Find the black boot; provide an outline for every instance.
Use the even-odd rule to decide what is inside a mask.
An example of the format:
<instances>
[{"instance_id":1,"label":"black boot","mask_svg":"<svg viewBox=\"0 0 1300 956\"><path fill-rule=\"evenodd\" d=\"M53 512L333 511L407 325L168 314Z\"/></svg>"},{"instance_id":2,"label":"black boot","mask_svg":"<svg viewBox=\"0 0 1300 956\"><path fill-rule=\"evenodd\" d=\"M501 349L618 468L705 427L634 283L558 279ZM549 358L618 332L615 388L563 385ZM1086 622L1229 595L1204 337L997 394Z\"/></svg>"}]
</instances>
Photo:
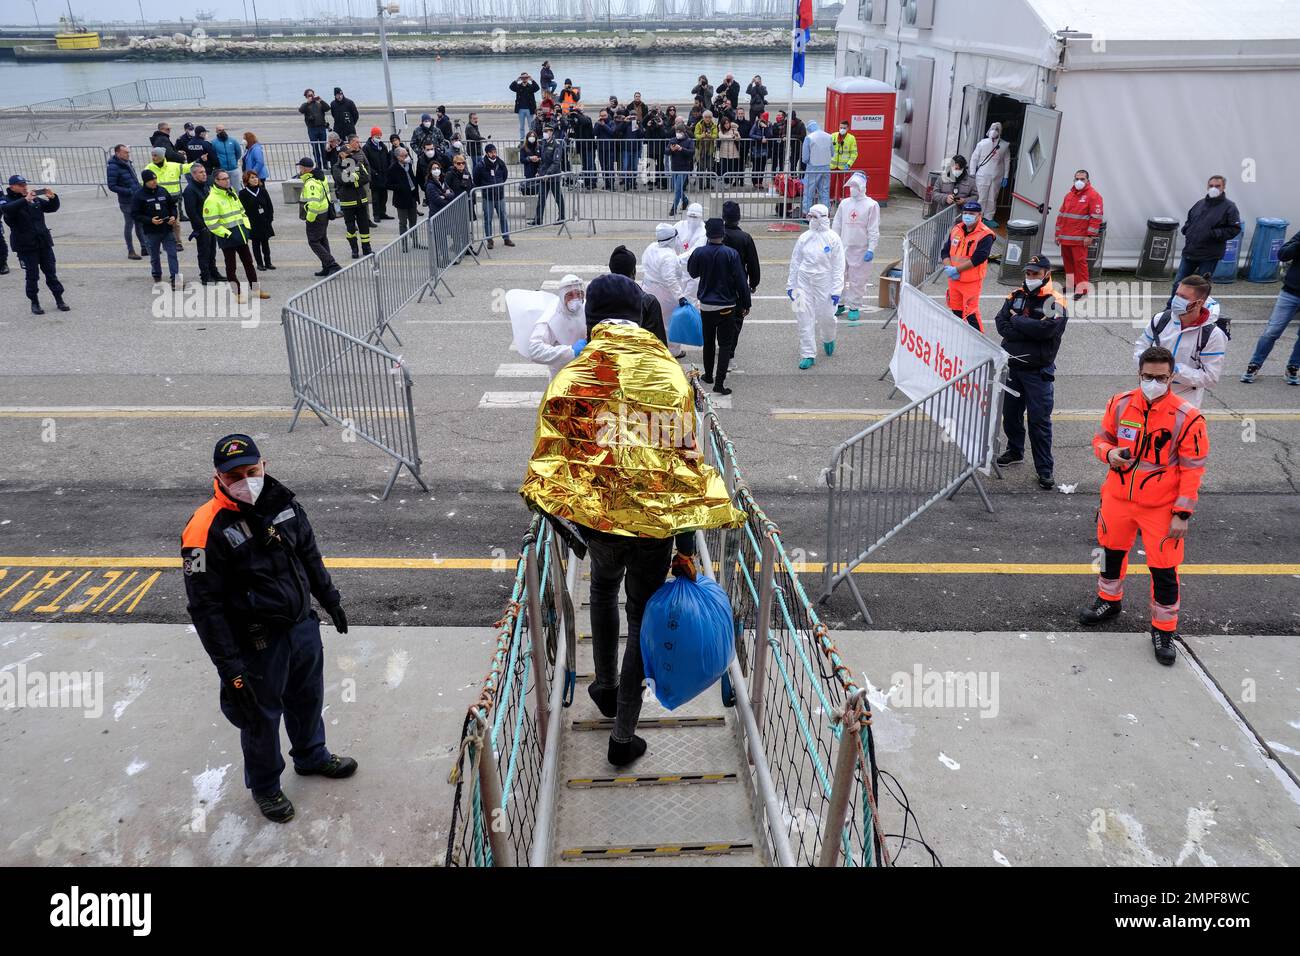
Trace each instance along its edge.
<instances>
[{"instance_id":1,"label":"black boot","mask_svg":"<svg viewBox=\"0 0 1300 956\"><path fill-rule=\"evenodd\" d=\"M351 251L351 259L357 259L360 257L359 249L357 240L354 238L349 238L348 241Z\"/></svg>"},{"instance_id":2,"label":"black boot","mask_svg":"<svg viewBox=\"0 0 1300 956\"><path fill-rule=\"evenodd\" d=\"M1107 600L1098 595L1091 604L1079 610L1077 617L1080 623L1090 625L1097 624L1118 616L1122 609L1120 600Z\"/></svg>"},{"instance_id":3,"label":"black boot","mask_svg":"<svg viewBox=\"0 0 1300 956\"><path fill-rule=\"evenodd\" d=\"M271 261L268 254L265 258L265 262L264 269L270 271L274 271L276 268Z\"/></svg>"},{"instance_id":4,"label":"black boot","mask_svg":"<svg viewBox=\"0 0 1300 956\"><path fill-rule=\"evenodd\" d=\"M56 306L59 311L64 312L71 311L69 306L64 301L61 297L56 297Z\"/></svg>"},{"instance_id":5,"label":"black boot","mask_svg":"<svg viewBox=\"0 0 1300 956\"><path fill-rule=\"evenodd\" d=\"M1175 631L1164 631L1153 627L1151 631L1151 639L1155 656L1158 662L1169 667L1174 664L1177 656L1173 641L1180 635Z\"/></svg>"},{"instance_id":6,"label":"black boot","mask_svg":"<svg viewBox=\"0 0 1300 956\"><path fill-rule=\"evenodd\" d=\"M32 314L37 315L41 315L45 314L40 305L39 300L32 300L31 309Z\"/></svg>"},{"instance_id":7,"label":"black boot","mask_svg":"<svg viewBox=\"0 0 1300 956\"><path fill-rule=\"evenodd\" d=\"M647 750L647 741L634 734L630 740L621 742L615 740L611 737L608 745L607 758L610 763L616 767L624 767L639 759Z\"/></svg>"},{"instance_id":8,"label":"black boot","mask_svg":"<svg viewBox=\"0 0 1300 956\"><path fill-rule=\"evenodd\" d=\"M370 242L362 242L361 247L363 257L372 253L372 248Z\"/></svg>"}]
</instances>

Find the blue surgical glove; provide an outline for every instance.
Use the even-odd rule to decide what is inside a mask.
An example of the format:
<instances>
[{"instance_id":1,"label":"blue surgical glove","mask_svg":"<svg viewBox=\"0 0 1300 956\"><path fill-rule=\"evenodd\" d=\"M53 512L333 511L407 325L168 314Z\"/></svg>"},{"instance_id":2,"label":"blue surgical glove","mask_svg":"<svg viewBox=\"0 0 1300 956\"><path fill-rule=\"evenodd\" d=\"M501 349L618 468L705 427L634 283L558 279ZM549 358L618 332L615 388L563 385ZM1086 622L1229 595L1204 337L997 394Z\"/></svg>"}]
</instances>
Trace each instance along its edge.
<instances>
[{"instance_id":1,"label":"blue surgical glove","mask_svg":"<svg viewBox=\"0 0 1300 956\"><path fill-rule=\"evenodd\" d=\"M792 302L794 301L793 290L788 288L786 291L788 296Z\"/></svg>"},{"instance_id":2,"label":"blue surgical glove","mask_svg":"<svg viewBox=\"0 0 1300 956\"><path fill-rule=\"evenodd\" d=\"M873 261L874 257L874 251L868 250L863 257L863 262L869 262Z\"/></svg>"},{"instance_id":3,"label":"blue surgical glove","mask_svg":"<svg viewBox=\"0 0 1300 956\"><path fill-rule=\"evenodd\" d=\"M840 294L832 294L830 298L833 304L838 305L840 301Z\"/></svg>"},{"instance_id":4,"label":"blue surgical glove","mask_svg":"<svg viewBox=\"0 0 1300 956\"><path fill-rule=\"evenodd\" d=\"M1001 181L1001 188L1005 188L1009 185L1009 180L1007 177L1003 177Z\"/></svg>"},{"instance_id":5,"label":"blue surgical glove","mask_svg":"<svg viewBox=\"0 0 1300 956\"><path fill-rule=\"evenodd\" d=\"M575 359L580 354L587 344L587 339L580 339L573 344L572 348Z\"/></svg>"},{"instance_id":6,"label":"blue surgical glove","mask_svg":"<svg viewBox=\"0 0 1300 956\"><path fill-rule=\"evenodd\" d=\"M958 268L952 265L944 266L945 273L950 279L955 279L959 277L960 271Z\"/></svg>"}]
</instances>

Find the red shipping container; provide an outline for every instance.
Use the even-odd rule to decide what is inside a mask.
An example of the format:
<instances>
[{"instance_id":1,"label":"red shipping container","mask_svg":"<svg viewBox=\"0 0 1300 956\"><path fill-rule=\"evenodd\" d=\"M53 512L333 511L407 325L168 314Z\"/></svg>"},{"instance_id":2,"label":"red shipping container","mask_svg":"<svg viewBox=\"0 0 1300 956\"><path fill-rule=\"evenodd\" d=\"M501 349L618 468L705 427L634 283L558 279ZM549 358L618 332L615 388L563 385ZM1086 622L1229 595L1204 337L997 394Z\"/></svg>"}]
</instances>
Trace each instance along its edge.
<instances>
[{"instance_id":1,"label":"red shipping container","mask_svg":"<svg viewBox=\"0 0 1300 956\"><path fill-rule=\"evenodd\" d=\"M893 149L896 90L886 83L866 77L846 76L834 79L826 89L825 129L833 135L838 134L840 120L848 120L850 133L856 138L858 153L852 169L861 169L868 177L868 194L883 205L889 197L891 160ZM832 199L839 201L850 173L839 174L832 173Z\"/></svg>"}]
</instances>

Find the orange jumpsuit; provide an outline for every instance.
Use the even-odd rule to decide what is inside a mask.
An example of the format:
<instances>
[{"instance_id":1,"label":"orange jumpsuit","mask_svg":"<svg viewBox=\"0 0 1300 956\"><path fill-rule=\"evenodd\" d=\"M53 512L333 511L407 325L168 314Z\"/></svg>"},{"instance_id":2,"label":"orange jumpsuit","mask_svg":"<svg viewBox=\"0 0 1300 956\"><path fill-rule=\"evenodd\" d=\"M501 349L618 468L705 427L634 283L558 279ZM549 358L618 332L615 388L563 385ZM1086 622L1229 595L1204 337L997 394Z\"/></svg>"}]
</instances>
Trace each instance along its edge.
<instances>
[{"instance_id":1,"label":"orange jumpsuit","mask_svg":"<svg viewBox=\"0 0 1300 956\"><path fill-rule=\"evenodd\" d=\"M980 331L984 331L979 312L979 299L989 263L985 260L962 271L957 279L949 279L946 301L952 311ZM960 268L970 262L982 240L996 236L980 219L969 232L960 220L954 225L948 237L947 250L944 258L953 265Z\"/></svg>"},{"instance_id":2,"label":"orange jumpsuit","mask_svg":"<svg viewBox=\"0 0 1300 956\"><path fill-rule=\"evenodd\" d=\"M1098 541L1107 554L1098 582L1098 594L1105 600L1120 601L1129 553L1140 529L1152 578L1151 610L1153 627L1166 631L1176 631L1179 602L1177 568L1184 556L1184 540L1167 537L1174 512L1194 512L1209 447L1204 417L1196 407L1170 392L1149 404L1140 388L1111 398L1092 443L1096 456L1105 463L1112 448L1129 449L1131 462L1123 471L1109 470L1102 487L1097 529Z\"/></svg>"}]
</instances>

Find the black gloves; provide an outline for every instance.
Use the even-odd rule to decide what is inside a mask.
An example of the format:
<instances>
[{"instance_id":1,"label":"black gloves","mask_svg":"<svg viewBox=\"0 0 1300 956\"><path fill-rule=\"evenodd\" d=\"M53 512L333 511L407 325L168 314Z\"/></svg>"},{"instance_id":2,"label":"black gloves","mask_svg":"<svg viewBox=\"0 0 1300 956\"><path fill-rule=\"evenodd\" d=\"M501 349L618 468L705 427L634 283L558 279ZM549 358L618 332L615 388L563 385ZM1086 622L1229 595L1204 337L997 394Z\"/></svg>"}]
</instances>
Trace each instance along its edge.
<instances>
[{"instance_id":1,"label":"black gloves","mask_svg":"<svg viewBox=\"0 0 1300 956\"><path fill-rule=\"evenodd\" d=\"M326 610L339 634L346 634L348 630L348 624L346 615L341 605L337 605Z\"/></svg>"},{"instance_id":2,"label":"black gloves","mask_svg":"<svg viewBox=\"0 0 1300 956\"><path fill-rule=\"evenodd\" d=\"M221 695L232 711L226 715L240 729L249 728L263 719L256 695L246 672L242 672L231 678L222 682Z\"/></svg>"}]
</instances>

